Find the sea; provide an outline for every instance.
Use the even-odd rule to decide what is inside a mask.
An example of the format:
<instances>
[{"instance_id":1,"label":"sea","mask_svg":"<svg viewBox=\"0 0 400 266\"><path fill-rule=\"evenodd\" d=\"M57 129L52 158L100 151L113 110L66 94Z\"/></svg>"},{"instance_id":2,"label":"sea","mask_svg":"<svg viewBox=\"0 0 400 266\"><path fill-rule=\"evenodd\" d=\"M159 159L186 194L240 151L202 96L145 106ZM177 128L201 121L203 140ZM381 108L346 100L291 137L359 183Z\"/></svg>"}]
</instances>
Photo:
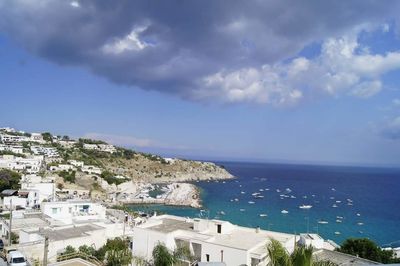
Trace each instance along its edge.
<instances>
[{"instance_id":1,"label":"sea","mask_svg":"<svg viewBox=\"0 0 400 266\"><path fill-rule=\"evenodd\" d=\"M197 217L226 220L238 225L290 233L318 233L324 238L340 244L347 238L369 238L382 247L400 247L400 168L392 168L333 166L281 164L263 163L217 162L238 178L233 180L194 182L200 188L203 208L199 209L158 205L132 205L131 209L149 212L153 211L188 217ZM313 206L308 208L299 208L305 205Z\"/></svg>"}]
</instances>

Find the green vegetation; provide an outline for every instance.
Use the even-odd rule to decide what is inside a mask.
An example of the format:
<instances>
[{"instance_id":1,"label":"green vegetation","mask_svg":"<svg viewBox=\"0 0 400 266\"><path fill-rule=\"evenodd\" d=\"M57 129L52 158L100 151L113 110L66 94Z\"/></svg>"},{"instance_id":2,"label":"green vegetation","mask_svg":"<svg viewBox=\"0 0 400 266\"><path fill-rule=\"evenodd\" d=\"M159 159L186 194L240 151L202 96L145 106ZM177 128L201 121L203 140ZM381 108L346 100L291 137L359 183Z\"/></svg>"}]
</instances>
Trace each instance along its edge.
<instances>
[{"instance_id":1,"label":"green vegetation","mask_svg":"<svg viewBox=\"0 0 400 266\"><path fill-rule=\"evenodd\" d=\"M79 138L78 143L79 141L79 146L80 144L83 148L83 144L108 144L105 142L100 140L96 140L83 138Z\"/></svg>"},{"instance_id":2,"label":"green vegetation","mask_svg":"<svg viewBox=\"0 0 400 266\"><path fill-rule=\"evenodd\" d=\"M133 259L136 265L147 266L162 266L185 265L191 265L191 263L195 261L195 257L191 253L189 247L184 245L179 245L176 249L172 251L167 248L164 244L159 242L154 248L152 252L152 259L149 261L141 257L134 257ZM190 263L180 263L184 261Z\"/></svg>"},{"instance_id":3,"label":"green vegetation","mask_svg":"<svg viewBox=\"0 0 400 266\"><path fill-rule=\"evenodd\" d=\"M65 183L66 182L74 183L76 179L76 172L74 171L61 171L57 173L59 174L58 175L62 177Z\"/></svg>"},{"instance_id":4,"label":"green vegetation","mask_svg":"<svg viewBox=\"0 0 400 266\"><path fill-rule=\"evenodd\" d=\"M345 241L337 251L349 254L363 258L386 264L391 263L399 263L400 259L394 257L394 251L388 250L383 250L374 242L369 239L365 238L352 238L345 240Z\"/></svg>"},{"instance_id":5,"label":"green vegetation","mask_svg":"<svg viewBox=\"0 0 400 266\"><path fill-rule=\"evenodd\" d=\"M45 141L52 142L53 136L52 138L52 134L48 132L44 132L46 133L42 133L42 136Z\"/></svg>"},{"instance_id":6,"label":"green vegetation","mask_svg":"<svg viewBox=\"0 0 400 266\"><path fill-rule=\"evenodd\" d=\"M0 191L2 191L6 189L18 189L19 187L19 182L21 178L21 175L18 173L11 170L5 169L0 169Z\"/></svg>"},{"instance_id":7,"label":"green vegetation","mask_svg":"<svg viewBox=\"0 0 400 266\"><path fill-rule=\"evenodd\" d=\"M109 171L105 170L105 172L104 170L100 176L107 182L107 183L111 185L112 184L118 185L128 180L124 179L116 178L114 173L113 173Z\"/></svg>"},{"instance_id":8,"label":"green vegetation","mask_svg":"<svg viewBox=\"0 0 400 266\"><path fill-rule=\"evenodd\" d=\"M279 241L272 239L270 243L268 244L267 248L270 259L269 266L333 266L337 264L327 261L314 261L312 254L313 250L312 246L307 247L303 246L296 246L292 254L289 254Z\"/></svg>"},{"instance_id":9,"label":"green vegetation","mask_svg":"<svg viewBox=\"0 0 400 266\"><path fill-rule=\"evenodd\" d=\"M19 235L17 233L13 232L11 232L11 243L14 244L18 244L19 242Z\"/></svg>"}]
</instances>

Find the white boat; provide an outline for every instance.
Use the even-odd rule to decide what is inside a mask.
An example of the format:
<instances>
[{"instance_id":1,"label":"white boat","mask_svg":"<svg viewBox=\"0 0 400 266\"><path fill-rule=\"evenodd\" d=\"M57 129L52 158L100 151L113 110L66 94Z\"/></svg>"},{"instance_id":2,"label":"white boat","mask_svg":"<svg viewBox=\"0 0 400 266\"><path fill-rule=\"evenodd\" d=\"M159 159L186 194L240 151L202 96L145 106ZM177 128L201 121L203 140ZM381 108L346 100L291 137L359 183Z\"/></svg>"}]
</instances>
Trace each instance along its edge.
<instances>
[{"instance_id":1,"label":"white boat","mask_svg":"<svg viewBox=\"0 0 400 266\"><path fill-rule=\"evenodd\" d=\"M283 214L287 214L290 213L286 210L282 210L281 213Z\"/></svg>"},{"instance_id":2,"label":"white boat","mask_svg":"<svg viewBox=\"0 0 400 266\"><path fill-rule=\"evenodd\" d=\"M336 216L337 219L343 219L343 216Z\"/></svg>"},{"instance_id":3,"label":"white boat","mask_svg":"<svg viewBox=\"0 0 400 266\"><path fill-rule=\"evenodd\" d=\"M293 191L289 188L286 188L286 192L290 193L291 192Z\"/></svg>"},{"instance_id":4,"label":"white boat","mask_svg":"<svg viewBox=\"0 0 400 266\"><path fill-rule=\"evenodd\" d=\"M282 191L280 189L276 189L276 192L280 193Z\"/></svg>"},{"instance_id":5,"label":"white boat","mask_svg":"<svg viewBox=\"0 0 400 266\"><path fill-rule=\"evenodd\" d=\"M264 196L262 195L259 195L255 196L255 198L264 198Z\"/></svg>"},{"instance_id":6,"label":"white boat","mask_svg":"<svg viewBox=\"0 0 400 266\"><path fill-rule=\"evenodd\" d=\"M265 190L263 189L259 189L260 192L263 192Z\"/></svg>"},{"instance_id":7,"label":"white boat","mask_svg":"<svg viewBox=\"0 0 400 266\"><path fill-rule=\"evenodd\" d=\"M259 192L254 192L256 193L252 193L252 196L256 196L260 194Z\"/></svg>"},{"instance_id":8,"label":"white boat","mask_svg":"<svg viewBox=\"0 0 400 266\"><path fill-rule=\"evenodd\" d=\"M330 197L331 200L332 198L332 200L336 198L332 197Z\"/></svg>"},{"instance_id":9,"label":"white boat","mask_svg":"<svg viewBox=\"0 0 400 266\"><path fill-rule=\"evenodd\" d=\"M246 210L244 209L240 209L241 212L244 212Z\"/></svg>"},{"instance_id":10,"label":"white boat","mask_svg":"<svg viewBox=\"0 0 400 266\"><path fill-rule=\"evenodd\" d=\"M340 200L336 200L336 203L341 203L341 201Z\"/></svg>"},{"instance_id":11,"label":"white boat","mask_svg":"<svg viewBox=\"0 0 400 266\"><path fill-rule=\"evenodd\" d=\"M289 197L294 199L297 198L293 195L292 195Z\"/></svg>"},{"instance_id":12,"label":"white boat","mask_svg":"<svg viewBox=\"0 0 400 266\"><path fill-rule=\"evenodd\" d=\"M305 199L307 199L307 196L305 195L302 197Z\"/></svg>"},{"instance_id":13,"label":"white boat","mask_svg":"<svg viewBox=\"0 0 400 266\"><path fill-rule=\"evenodd\" d=\"M255 204L255 202L253 201L248 201L249 204Z\"/></svg>"},{"instance_id":14,"label":"white boat","mask_svg":"<svg viewBox=\"0 0 400 266\"><path fill-rule=\"evenodd\" d=\"M312 205L304 205L304 204L298 207L301 209L308 209L312 208Z\"/></svg>"},{"instance_id":15,"label":"white boat","mask_svg":"<svg viewBox=\"0 0 400 266\"><path fill-rule=\"evenodd\" d=\"M240 200L237 198L235 198L234 201L237 202Z\"/></svg>"},{"instance_id":16,"label":"white boat","mask_svg":"<svg viewBox=\"0 0 400 266\"><path fill-rule=\"evenodd\" d=\"M259 214L260 217L267 217L267 214Z\"/></svg>"},{"instance_id":17,"label":"white boat","mask_svg":"<svg viewBox=\"0 0 400 266\"><path fill-rule=\"evenodd\" d=\"M221 215L225 215L225 212L224 211L220 211L219 214Z\"/></svg>"},{"instance_id":18,"label":"white boat","mask_svg":"<svg viewBox=\"0 0 400 266\"><path fill-rule=\"evenodd\" d=\"M328 221L323 220L319 220L318 223L321 224L328 224Z\"/></svg>"},{"instance_id":19,"label":"white boat","mask_svg":"<svg viewBox=\"0 0 400 266\"><path fill-rule=\"evenodd\" d=\"M243 191L241 191L241 194L245 194L245 192Z\"/></svg>"},{"instance_id":20,"label":"white boat","mask_svg":"<svg viewBox=\"0 0 400 266\"><path fill-rule=\"evenodd\" d=\"M352 206L354 205L350 202L348 202L347 205Z\"/></svg>"},{"instance_id":21,"label":"white boat","mask_svg":"<svg viewBox=\"0 0 400 266\"><path fill-rule=\"evenodd\" d=\"M335 204L332 205L333 208L337 208L338 206Z\"/></svg>"},{"instance_id":22,"label":"white boat","mask_svg":"<svg viewBox=\"0 0 400 266\"><path fill-rule=\"evenodd\" d=\"M365 224L361 222L358 222L357 225L361 225L360 226Z\"/></svg>"},{"instance_id":23,"label":"white boat","mask_svg":"<svg viewBox=\"0 0 400 266\"><path fill-rule=\"evenodd\" d=\"M342 223L342 220L338 219L335 221L338 223Z\"/></svg>"},{"instance_id":24,"label":"white boat","mask_svg":"<svg viewBox=\"0 0 400 266\"><path fill-rule=\"evenodd\" d=\"M333 232L336 234L334 235L338 235L342 234L338 231Z\"/></svg>"},{"instance_id":25,"label":"white boat","mask_svg":"<svg viewBox=\"0 0 400 266\"><path fill-rule=\"evenodd\" d=\"M359 213L355 214L358 216L361 216L361 214Z\"/></svg>"}]
</instances>

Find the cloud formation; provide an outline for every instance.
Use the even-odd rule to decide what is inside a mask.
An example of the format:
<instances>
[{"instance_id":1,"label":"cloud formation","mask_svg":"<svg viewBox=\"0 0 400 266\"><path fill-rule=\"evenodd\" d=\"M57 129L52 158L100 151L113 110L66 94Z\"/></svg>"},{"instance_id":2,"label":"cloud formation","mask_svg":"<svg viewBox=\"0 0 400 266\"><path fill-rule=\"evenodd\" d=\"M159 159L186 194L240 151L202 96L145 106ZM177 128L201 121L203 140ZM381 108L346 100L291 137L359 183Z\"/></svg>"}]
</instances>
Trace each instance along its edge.
<instances>
[{"instance_id":1,"label":"cloud formation","mask_svg":"<svg viewBox=\"0 0 400 266\"><path fill-rule=\"evenodd\" d=\"M0 0L0 29L33 53L59 64L83 66L98 75L103 76L114 82L149 90L155 90L194 100L229 102L256 102L280 106L294 104L315 91L332 95L343 93L360 97L370 97L382 89L381 75L400 66L400 54L396 52L381 54L373 54L362 48L357 39L360 28L365 29L373 25L380 25L380 29L385 32L389 31L388 19L396 18L400 3L396 1L389 1L384 4L380 1L277 1L220 1L198 2L194 1L156 2L145 0L104 1L100 0L71 1L39 0L35 1L17 0L12 1ZM322 41L321 53L315 58L295 57L306 45Z\"/></svg>"},{"instance_id":2,"label":"cloud formation","mask_svg":"<svg viewBox=\"0 0 400 266\"><path fill-rule=\"evenodd\" d=\"M399 116L387 122L385 126L383 127L382 132L381 132L383 136L389 139L396 140L400 140L400 116Z\"/></svg>"}]
</instances>

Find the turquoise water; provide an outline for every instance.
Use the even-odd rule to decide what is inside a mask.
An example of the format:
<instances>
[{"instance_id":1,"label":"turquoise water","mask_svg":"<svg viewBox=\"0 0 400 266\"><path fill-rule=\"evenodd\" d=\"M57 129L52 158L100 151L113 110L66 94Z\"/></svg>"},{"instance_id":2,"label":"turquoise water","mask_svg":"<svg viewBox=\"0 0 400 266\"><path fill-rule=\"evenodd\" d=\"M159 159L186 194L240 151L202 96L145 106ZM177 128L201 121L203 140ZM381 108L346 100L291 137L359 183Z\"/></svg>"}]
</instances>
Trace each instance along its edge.
<instances>
[{"instance_id":1,"label":"turquoise water","mask_svg":"<svg viewBox=\"0 0 400 266\"><path fill-rule=\"evenodd\" d=\"M267 229L292 233L307 232L316 232L327 239L331 239L340 244L343 240L349 237L367 237L382 245L400 246L400 169L322 166L244 163L237 163L223 162L222 166L239 178L223 182L204 182L194 183L201 188L204 209L208 210L204 215L210 218L219 218L240 225L252 227L258 226ZM133 209L150 211L154 210L181 216L198 217L200 213L198 209L154 205L152 206L132 206ZM256 199L251 194L256 192L265 197ZM313 206L307 210L298 208L304 204ZM281 210L288 210L288 214L282 214ZM319 224L321 220L327 221L327 224ZM256 203L248 204L249 200ZM266 217L259 216L266 213ZM335 203L338 207L332 207ZM338 224L337 220L343 221Z\"/></svg>"}]
</instances>

